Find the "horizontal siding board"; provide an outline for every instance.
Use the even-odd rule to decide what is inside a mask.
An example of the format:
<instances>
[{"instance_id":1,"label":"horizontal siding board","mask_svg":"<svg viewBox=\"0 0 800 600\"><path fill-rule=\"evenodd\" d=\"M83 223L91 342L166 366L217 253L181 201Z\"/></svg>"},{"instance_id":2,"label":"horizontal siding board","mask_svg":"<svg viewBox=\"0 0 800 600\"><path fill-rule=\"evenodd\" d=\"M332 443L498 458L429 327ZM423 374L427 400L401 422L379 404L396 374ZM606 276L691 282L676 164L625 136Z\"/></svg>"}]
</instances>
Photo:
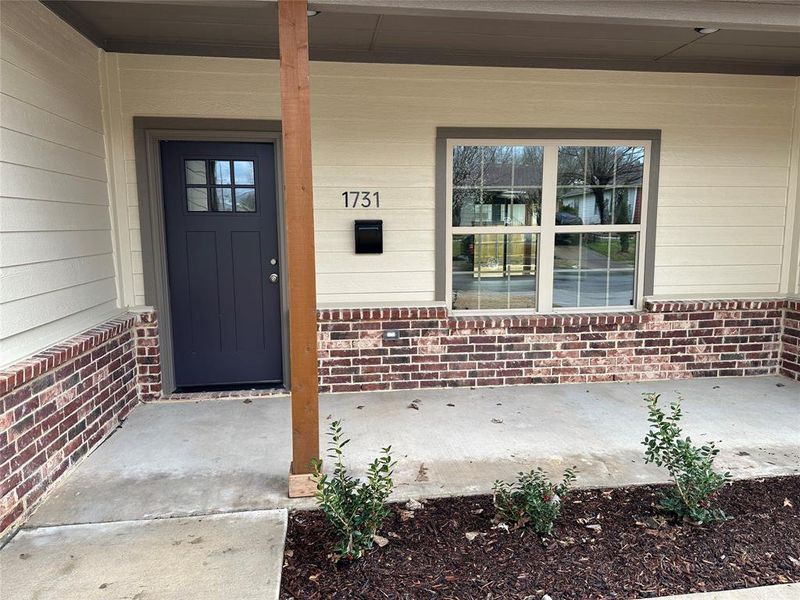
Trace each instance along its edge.
<instances>
[{"instance_id":1,"label":"horizontal siding board","mask_svg":"<svg viewBox=\"0 0 800 600\"><path fill-rule=\"evenodd\" d=\"M111 229L108 206L102 205L80 204L70 204L62 202L41 201L13 198L0 198L0 232L49 231L88 231L107 230Z\"/></svg>"},{"instance_id":2,"label":"horizontal siding board","mask_svg":"<svg viewBox=\"0 0 800 600\"><path fill-rule=\"evenodd\" d=\"M732 147L716 147L712 149L699 145L682 147L670 146L661 152L660 163L663 167L736 167L742 168L757 167L773 167L786 168L786 149L780 146L766 146L748 147L740 145Z\"/></svg>"},{"instance_id":3,"label":"horizontal siding board","mask_svg":"<svg viewBox=\"0 0 800 600\"><path fill-rule=\"evenodd\" d=\"M206 115L222 115L245 118L280 119L280 95L276 94L268 96L245 92L223 92L210 89L199 95L188 95L179 90L161 89L142 90L125 88L123 96L123 110L149 115L164 115L173 116L177 114L189 116Z\"/></svg>"},{"instance_id":4,"label":"horizontal siding board","mask_svg":"<svg viewBox=\"0 0 800 600\"><path fill-rule=\"evenodd\" d=\"M656 246L696 246L719 245L762 246L772 246L783 241L783 227L760 227L748 226L732 227L728 226L688 227L684 225L674 226L668 226L658 225L656 235Z\"/></svg>"},{"instance_id":5,"label":"horizontal siding board","mask_svg":"<svg viewBox=\"0 0 800 600\"><path fill-rule=\"evenodd\" d=\"M422 266L427 268L435 262L435 256L432 251L417 251L385 252L381 254L365 254L357 255L352 252L328 252L319 252L316 265L319 273L348 275L359 273L370 273L416 271Z\"/></svg>"},{"instance_id":6,"label":"horizontal siding board","mask_svg":"<svg viewBox=\"0 0 800 600\"><path fill-rule=\"evenodd\" d=\"M666 73L603 71L584 71L548 69L470 67L427 65L405 65L401 64L375 65L364 63L332 63L312 62L311 73L313 77L326 77L343 78L367 76L394 80L405 79L412 83L443 79L464 80L494 84L522 79L534 79L542 83L551 82L575 82L589 85L599 83L626 86L705 86L729 88L745 88L792 89L794 84L785 77L687 73ZM182 64L202 64L203 59L195 59ZM172 57L168 57L161 66L173 64ZM271 61L276 67L278 61ZM159 64L155 60L149 64Z\"/></svg>"},{"instance_id":7,"label":"horizontal siding board","mask_svg":"<svg viewBox=\"0 0 800 600\"><path fill-rule=\"evenodd\" d=\"M658 226L662 227L675 226L682 226L692 228L715 226L768 227L782 227L784 222L784 207L731 207L683 206L679 207L669 206L658 208Z\"/></svg>"},{"instance_id":8,"label":"horizontal siding board","mask_svg":"<svg viewBox=\"0 0 800 600\"><path fill-rule=\"evenodd\" d=\"M20 165L0 163L0 196L22 198L33 200L48 200L56 202L82 203L100 205L108 205L108 191L106 182L88 179L60 173L48 172L45 177L38 169Z\"/></svg>"},{"instance_id":9,"label":"horizontal siding board","mask_svg":"<svg viewBox=\"0 0 800 600\"><path fill-rule=\"evenodd\" d=\"M103 131L99 92L95 99L89 102L90 94L77 98L68 92L46 80L38 78L12 64L5 61L0 61L0 75L3 81L3 92L17 99L75 122L100 133Z\"/></svg>"},{"instance_id":10,"label":"horizontal siding board","mask_svg":"<svg viewBox=\"0 0 800 600\"><path fill-rule=\"evenodd\" d=\"M7 267L0 269L0 303L13 301L77 285L114 277L114 266L112 253L92 256L61 260L14 267Z\"/></svg>"},{"instance_id":11,"label":"horizontal siding board","mask_svg":"<svg viewBox=\"0 0 800 600\"><path fill-rule=\"evenodd\" d=\"M0 127L0 160L52 172L61 173L98 181L106 182L106 170L104 158L83 152L54 143L50 141L24 134Z\"/></svg>"},{"instance_id":12,"label":"horizontal siding board","mask_svg":"<svg viewBox=\"0 0 800 600\"><path fill-rule=\"evenodd\" d=\"M354 189L351 186L366 190L374 188L378 182L379 188L393 188L397 187L410 188L433 188L435 180L435 171L432 165L420 167L396 166L352 165L346 167L314 166L313 181L314 186L331 187L338 184L346 189Z\"/></svg>"},{"instance_id":13,"label":"horizontal siding board","mask_svg":"<svg viewBox=\"0 0 800 600\"><path fill-rule=\"evenodd\" d=\"M785 189L787 185L789 169L788 165L780 167L760 167L747 165L740 167L662 166L660 170L660 185L667 186L675 185L682 186L728 186L732 187L745 186L781 187Z\"/></svg>"},{"instance_id":14,"label":"horizontal siding board","mask_svg":"<svg viewBox=\"0 0 800 600\"><path fill-rule=\"evenodd\" d=\"M505 97L524 97L526 101L544 103L556 96L572 98L591 97L593 102L623 98L626 102L644 105L661 104L687 105L750 106L783 105L792 101L794 92L791 88L732 88L705 86L697 87L686 85L642 85L601 82L591 83L576 80L564 82L543 81L536 71L532 70L525 76L503 81L502 86ZM419 98L419 86L424 86L424 98L452 102L452 98L470 98L475 96L477 91L485 92L488 88L496 88L496 82L481 80L460 80L445 76L441 78L418 80L411 86L407 80L364 76L360 77L318 77L314 79L313 93L317 97L368 98L377 94L402 100Z\"/></svg>"},{"instance_id":15,"label":"horizontal siding board","mask_svg":"<svg viewBox=\"0 0 800 600\"><path fill-rule=\"evenodd\" d=\"M75 286L11 302L0 304L0 338L9 337L45 324L50 323L114 300L116 296L116 287L113 277Z\"/></svg>"},{"instance_id":16,"label":"horizontal siding board","mask_svg":"<svg viewBox=\"0 0 800 600\"><path fill-rule=\"evenodd\" d=\"M30 264L67 258L105 254L112 252L111 232L107 230L87 233L83 231L19 232L13 232L5 233L0 236L0 266L9 266Z\"/></svg>"},{"instance_id":17,"label":"horizontal siding board","mask_svg":"<svg viewBox=\"0 0 800 600\"><path fill-rule=\"evenodd\" d=\"M667 206L706 207L716 206L723 207L741 207L756 206L785 207L787 200L787 189L782 187L752 187L748 186L734 187L693 187L665 186L659 188L658 204L660 209Z\"/></svg>"},{"instance_id":18,"label":"horizontal siding board","mask_svg":"<svg viewBox=\"0 0 800 600\"><path fill-rule=\"evenodd\" d=\"M728 245L726 246L685 246L657 247L655 259L656 267L669 266L706 266L729 265L781 265L782 246L752 246Z\"/></svg>"},{"instance_id":19,"label":"horizontal siding board","mask_svg":"<svg viewBox=\"0 0 800 600\"><path fill-rule=\"evenodd\" d=\"M0 340L0 367L14 362L21 357L27 356L46 348L57 342L71 337L96 325L112 318L122 312L116 305L116 301L109 301L97 305L74 314Z\"/></svg>"},{"instance_id":20,"label":"horizontal siding board","mask_svg":"<svg viewBox=\"0 0 800 600\"><path fill-rule=\"evenodd\" d=\"M103 157L105 152L103 135L59 116L18 100L10 96L2 95L0 99L0 113L6 126L18 132L40 138L49 140L62 146L75 149L91 155Z\"/></svg>"},{"instance_id":21,"label":"horizontal siding board","mask_svg":"<svg viewBox=\"0 0 800 600\"><path fill-rule=\"evenodd\" d=\"M340 307L344 306L361 307L388 305L413 305L417 303L424 305L428 305L434 302L433 292L397 292L385 293L368 291L364 292L355 292L346 293L318 293L318 307L322 308L326 306L333 307Z\"/></svg>"},{"instance_id":22,"label":"horizontal siding board","mask_svg":"<svg viewBox=\"0 0 800 600\"><path fill-rule=\"evenodd\" d=\"M692 285L726 285L743 283L771 285L779 279L780 265L724 265L710 266L704 265L702 266L658 266L655 271L655 286L675 285L679 286Z\"/></svg>"},{"instance_id":23,"label":"horizontal siding board","mask_svg":"<svg viewBox=\"0 0 800 600\"><path fill-rule=\"evenodd\" d=\"M321 294L332 293L345 293L349 292L360 293L413 292L425 292L432 293L434 286L434 271L408 271L391 273L387 272L379 273L352 273L347 277L343 277L339 274L317 273L317 285Z\"/></svg>"},{"instance_id":24,"label":"horizontal siding board","mask_svg":"<svg viewBox=\"0 0 800 600\"><path fill-rule=\"evenodd\" d=\"M659 285L654 285L654 296L677 298L697 297L701 298L718 297L734 297L742 295L757 296L767 296L779 293L779 287L777 283L763 284L722 284L715 283L707 285L686 285L672 284L663 286Z\"/></svg>"}]
</instances>

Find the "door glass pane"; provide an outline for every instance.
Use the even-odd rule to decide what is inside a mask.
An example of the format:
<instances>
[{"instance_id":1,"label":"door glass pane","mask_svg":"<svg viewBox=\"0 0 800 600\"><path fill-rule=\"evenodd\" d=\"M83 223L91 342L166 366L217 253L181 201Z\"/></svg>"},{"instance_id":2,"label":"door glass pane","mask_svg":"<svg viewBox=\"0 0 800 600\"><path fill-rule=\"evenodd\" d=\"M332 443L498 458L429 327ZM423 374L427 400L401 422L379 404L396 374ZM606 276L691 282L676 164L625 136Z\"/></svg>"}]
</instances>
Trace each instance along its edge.
<instances>
[{"instance_id":1,"label":"door glass pane","mask_svg":"<svg viewBox=\"0 0 800 600\"><path fill-rule=\"evenodd\" d=\"M557 211L556 225L632 224L640 222L641 212L644 159L644 147L612 146L582 147L563 146L559 148L558 166Z\"/></svg>"},{"instance_id":2,"label":"door glass pane","mask_svg":"<svg viewBox=\"0 0 800 600\"><path fill-rule=\"evenodd\" d=\"M234 177L236 185L254 185L254 163L251 161L234 161Z\"/></svg>"},{"instance_id":3,"label":"door glass pane","mask_svg":"<svg viewBox=\"0 0 800 600\"><path fill-rule=\"evenodd\" d=\"M191 212L201 212L209 210L208 203L208 193L206 188L187 188L187 210Z\"/></svg>"},{"instance_id":4,"label":"door glass pane","mask_svg":"<svg viewBox=\"0 0 800 600\"><path fill-rule=\"evenodd\" d=\"M453 308L458 310L528 308L535 308L536 288L536 265L538 236L534 234L468 234L453 236Z\"/></svg>"},{"instance_id":5,"label":"door glass pane","mask_svg":"<svg viewBox=\"0 0 800 600\"><path fill-rule=\"evenodd\" d=\"M635 269L638 239L638 233L601 232L597 233L563 234L556 235L554 262L553 307L581 307L630 306L634 302Z\"/></svg>"},{"instance_id":6,"label":"door glass pane","mask_svg":"<svg viewBox=\"0 0 800 600\"><path fill-rule=\"evenodd\" d=\"M231 188L211 188L211 202L213 211L224 212L228 212L233 210L232 203L232 192Z\"/></svg>"},{"instance_id":7,"label":"door glass pane","mask_svg":"<svg viewBox=\"0 0 800 600\"><path fill-rule=\"evenodd\" d=\"M219 185L231 184L230 161L210 160L210 171L212 178L212 184Z\"/></svg>"},{"instance_id":8,"label":"door glass pane","mask_svg":"<svg viewBox=\"0 0 800 600\"><path fill-rule=\"evenodd\" d=\"M203 160L185 160L186 183L189 185L204 185L207 183L206 176L206 162Z\"/></svg>"},{"instance_id":9,"label":"door glass pane","mask_svg":"<svg viewBox=\"0 0 800 600\"><path fill-rule=\"evenodd\" d=\"M236 188L235 192L236 206L236 212L255 212L255 188Z\"/></svg>"}]
</instances>

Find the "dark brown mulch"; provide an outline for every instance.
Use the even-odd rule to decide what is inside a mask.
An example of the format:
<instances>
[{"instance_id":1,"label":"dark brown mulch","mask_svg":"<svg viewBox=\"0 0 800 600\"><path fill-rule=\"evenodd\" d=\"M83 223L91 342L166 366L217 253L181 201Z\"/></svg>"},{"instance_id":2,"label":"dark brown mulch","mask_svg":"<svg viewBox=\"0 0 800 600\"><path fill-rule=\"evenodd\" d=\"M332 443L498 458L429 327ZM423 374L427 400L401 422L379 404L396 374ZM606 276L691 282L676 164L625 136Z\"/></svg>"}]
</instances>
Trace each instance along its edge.
<instances>
[{"instance_id":1,"label":"dark brown mulch","mask_svg":"<svg viewBox=\"0 0 800 600\"><path fill-rule=\"evenodd\" d=\"M327 557L332 539L320 511L298 512L290 517L280 598L301 600L350 598L367 599L539 599L546 593L553 599L634 598L800 582L800 476L736 482L719 493L718 503L732 519L724 523L703 527L665 522L655 507L658 486L575 491L566 499L563 512L551 537L543 540L534 534L493 529L493 508L489 496L432 499L409 520L402 521L397 504L381 533L391 541L386 547L374 549L358 562L333 564ZM466 532L481 532L473 541L467 541Z\"/></svg>"}]
</instances>

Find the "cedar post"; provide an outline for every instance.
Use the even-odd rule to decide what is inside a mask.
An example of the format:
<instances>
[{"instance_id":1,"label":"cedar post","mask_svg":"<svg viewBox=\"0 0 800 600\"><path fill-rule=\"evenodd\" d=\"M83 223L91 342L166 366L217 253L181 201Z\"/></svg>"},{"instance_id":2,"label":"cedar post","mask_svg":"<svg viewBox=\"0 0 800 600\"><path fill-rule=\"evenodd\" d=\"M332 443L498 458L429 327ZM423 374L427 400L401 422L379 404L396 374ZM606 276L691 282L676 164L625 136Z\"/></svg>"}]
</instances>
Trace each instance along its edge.
<instances>
[{"instance_id":1,"label":"cedar post","mask_svg":"<svg viewBox=\"0 0 800 600\"><path fill-rule=\"evenodd\" d=\"M289 477L289 495L293 497L313 495L314 487L311 477L311 460L319 456L317 320L316 311L315 260L311 147L307 4L306 0L278 0L278 10L284 189L287 260L291 377L292 435L292 462Z\"/></svg>"}]
</instances>

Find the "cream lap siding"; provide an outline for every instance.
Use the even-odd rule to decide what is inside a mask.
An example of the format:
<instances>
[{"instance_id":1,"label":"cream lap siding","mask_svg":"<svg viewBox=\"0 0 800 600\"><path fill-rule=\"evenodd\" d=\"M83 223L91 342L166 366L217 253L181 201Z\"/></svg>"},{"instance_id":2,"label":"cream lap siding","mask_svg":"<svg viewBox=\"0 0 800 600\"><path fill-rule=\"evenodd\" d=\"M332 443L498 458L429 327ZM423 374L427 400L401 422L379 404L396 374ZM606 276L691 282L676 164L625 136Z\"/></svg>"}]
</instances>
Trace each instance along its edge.
<instances>
[{"instance_id":1,"label":"cream lap siding","mask_svg":"<svg viewBox=\"0 0 800 600\"><path fill-rule=\"evenodd\" d=\"M6 364L96 325L118 311L110 221L97 49L38 2L2 2L0 38L0 198L0 365Z\"/></svg>"},{"instance_id":2,"label":"cream lap siding","mask_svg":"<svg viewBox=\"0 0 800 600\"><path fill-rule=\"evenodd\" d=\"M661 296L773 295L780 291L795 78L727 75L641 73L429 66L316 63L312 65L312 122L319 305L359 306L434 302L435 258L435 136L437 127L503 127L634 128L662 130L656 259L654 292ZM137 206L132 129L132 116L170 116L280 119L278 65L276 61L187 57L118 55L128 212ZM356 218L383 218L385 253L376 257L352 254L352 221ZM381 209L344 209L341 193L348 190L380 191ZM129 212L136 302L144 302L138 228L133 212Z\"/></svg>"}]
</instances>

